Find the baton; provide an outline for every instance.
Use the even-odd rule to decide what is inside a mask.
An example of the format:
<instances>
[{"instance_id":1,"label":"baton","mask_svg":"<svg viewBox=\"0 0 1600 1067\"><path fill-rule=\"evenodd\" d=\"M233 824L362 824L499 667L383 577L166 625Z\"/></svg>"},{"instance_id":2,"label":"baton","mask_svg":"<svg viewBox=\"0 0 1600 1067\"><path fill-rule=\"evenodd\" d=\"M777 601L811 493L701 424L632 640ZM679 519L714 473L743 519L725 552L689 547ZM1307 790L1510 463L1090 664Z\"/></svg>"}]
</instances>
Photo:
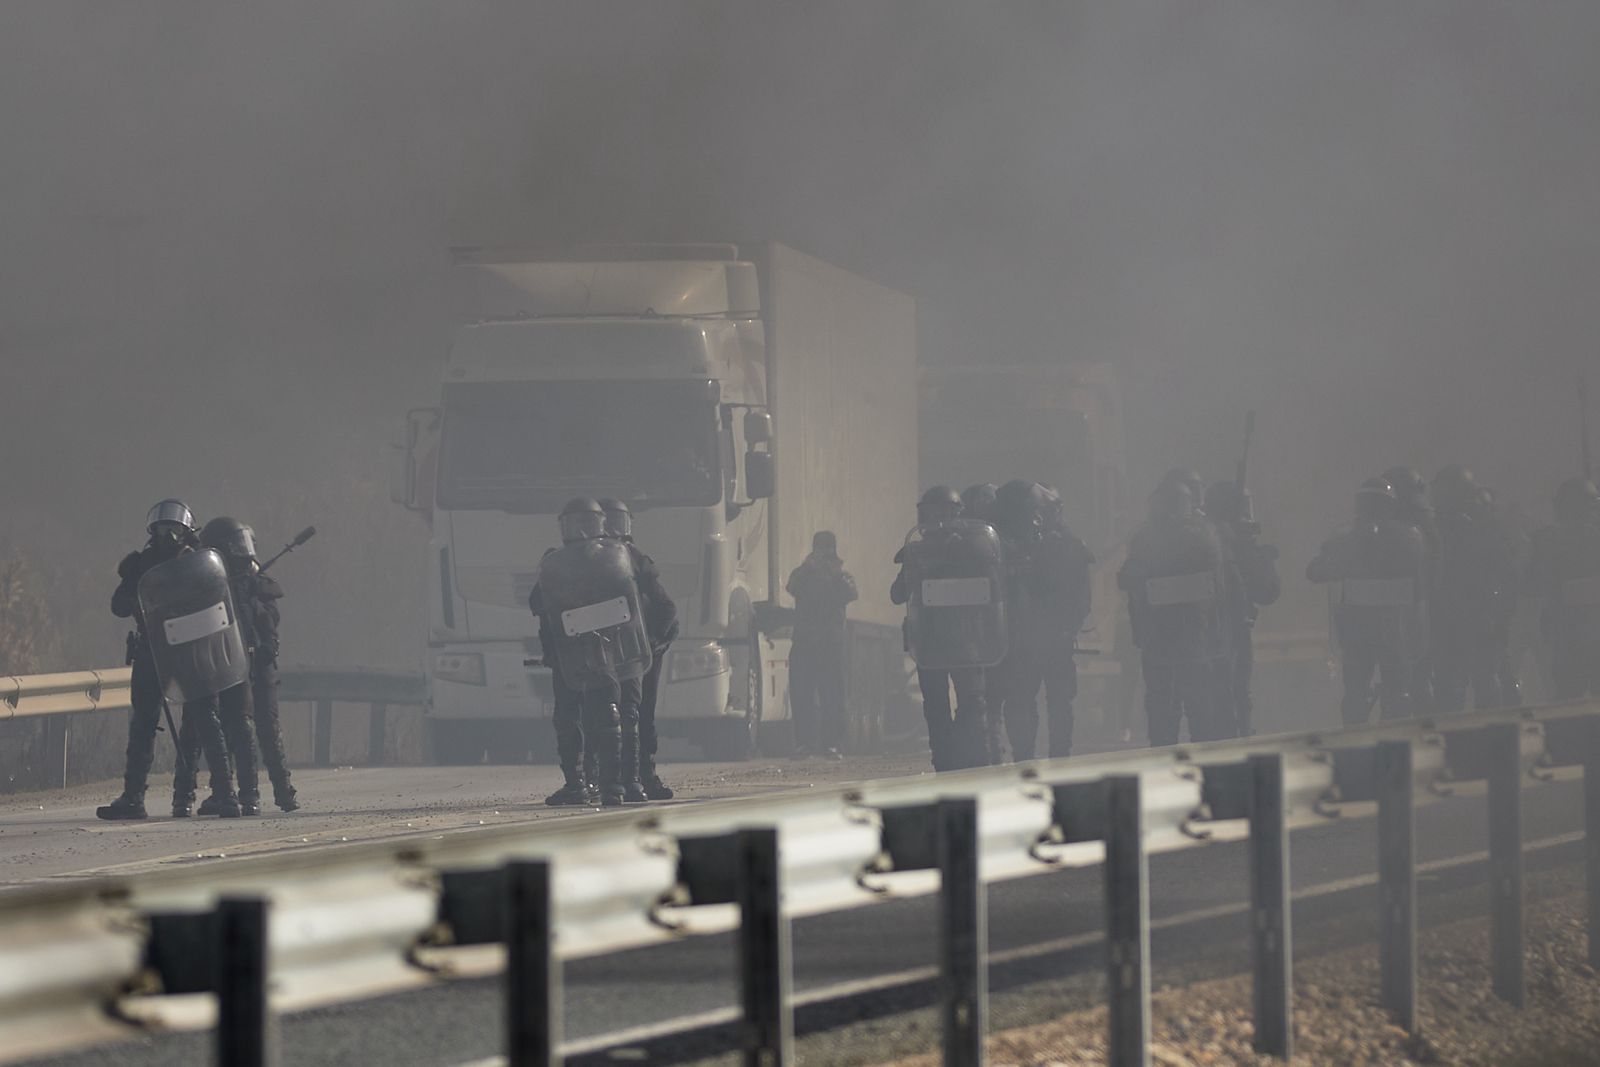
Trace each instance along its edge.
<instances>
[{"instance_id":1,"label":"baton","mask_svg":"<svg viewBox=\"0 0 1600 1067\"><path fill-rule=\"evenodd\" d=\"M175 772L182 774L186 762L186 758L179 740L179 734L170 710L170 703L164 695L162 701L162 707L165 718L174 743L175 751Z\"/></svg>"}]
</instances>

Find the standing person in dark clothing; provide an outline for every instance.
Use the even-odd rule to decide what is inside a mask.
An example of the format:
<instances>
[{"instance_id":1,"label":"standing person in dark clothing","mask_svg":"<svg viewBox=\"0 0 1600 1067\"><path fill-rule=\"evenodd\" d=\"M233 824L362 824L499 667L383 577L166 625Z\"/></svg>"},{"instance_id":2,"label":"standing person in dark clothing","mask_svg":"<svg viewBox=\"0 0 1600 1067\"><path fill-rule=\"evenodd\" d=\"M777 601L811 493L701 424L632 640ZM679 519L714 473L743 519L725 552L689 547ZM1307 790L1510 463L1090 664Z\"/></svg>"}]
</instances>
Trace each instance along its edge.
<instances>
[{"instance_id":1,"label":"standing person in dark clothing","mask_svg":"<svg viewBox=\"0 0 1600 1067\"><path fill-rule=\"evenodd\" d=\"M222 556L228 571L230 588L245 649L252 656L257 645L255 618L257 610L254 593L254 581L258 567L252 530L235 519L223 516L208 521L199 533L200 544ZM251 687L248 679L219 693L217 697L219 719L228 753L235 769L241 815L252 816L261 814L255 727L252 717ZM183 736L185 761L198 761L202 755L197 736ZM199 805L197 815L217 815L217 799L214 795Z\"/></svg>"},{"instance_id":2,"label":"standing person in dark clothing","mask_svg":"<svg viewBox=\"0 0 1600 1067\"><path fill-rule=\"evenodd\" d=\"M1464 710L1469 687L1474 708L1485 709L1515 705L1521 698L1513 675L1509 674L1509 629L1520 583L1513 548L1481 488L1465 468L1449 467L1436 478L1433 486L1440 536L1440 550L1433 577L1432 622L1435 710L1444 714Z\"/></svg>"},{"instance_id":3,"label":"standing person in dark clothing","mask_svg":"<svg viewBox=\"0 0 1600 1067\"><path fill-rule=\"evenodd\" d=\"M1003 553L994 527L974 519L963 520L963 503L951 487L937 486L928 490L917 505L918 525L894 559L901 568L889 592L892 603L909 606L906 626L907 648L915 658L929 739L931 760L935 771L987 765L985 667L1004 654ZM952 713L950 690L954 687L957 702ZM973 585L982 585L982 595L973 595Z\"/></svg>"},{"instance_id":4,"label":"standing person in dark clothing","mask_svg":"<svg viewBox=\"0 0 1600 1067\"><path fill-rule=\"evenodd\" d=\"M137 585L144 572L196 545L192 513L180 501L168 499L152 506L147 518L148 542L139 550L128 554L118 565L119 583L110 601L114 617L134 619L136 629L128 635L126 662L132 666L131 703L123 792L116 800L97 809L97 817L106 820L145 819L147 815L144 800L162 713L161 691L138 606Z\"/></svg>"},{"instance_id":5,"label":"standing person in dark clothing","mask_svg":"<svg viewBox=\"0 0 1600 1067\"><path fill-rule=\"evenodd\" d=\"M1366 481L1357 493L1354 524L1331 537L1308 567L1307 578L1316 583L1339 583L1336 627L1343 658L1342 718L1346 726L1367 723L1374 702L1373 675L1378 672L1377 695L1385 721L1413 715L1410 681L1417 658L1414 647L1423 631L1421 590L1427 576L1427 552L1423 532L1412 522L1402 518L1393 487L1381 478Z\"/></svg>"},{"instance_id":6,"label":"standing person in dark clothing","mask_svg":"<svg viewBox=\"0 0 1600 1067\"><path fill-rule=\"evenodd\" d=\"M672 642L677 639L680 629L675 603L660 582L659 570L652 559L634 546L631 511L625 502L612 498L603 498L600 503L606 517L606 533L629 546L643 603L644 619L653 654L651 667L642 679L639 712L639 780L641 788L650 801L672 799L675 792L659 778L656 760L658 741L655 716L661 673Z\"/></svg>"},{"instance_id":7,"label":"standing person in dark clothing","mask_svg":"<svg viewBox=\"0 0 1600 1067\"><path fill-rule=\"evenodd\" d=\"M544 798L547 806L598 806L601 801L597 780L594 751L585 742L581 694L565 682L556 650L556 631L546 629L540 591L536 585L530 593L529 606L535 617L543 664L551 670L552 698L552 723L556 737L558 762L564 777L564 784ZM557 550L548 549L544 559Z\"/></svg>"},{"instance_id":8,"label":"standing person in dark clothing","mask_svg":"<svg viewBox=\"0 0 1600 1067\"><path fill-rule=\"evenodd\" d=\"M985 671L986 710L984 728L987 762L993 766L1005 762L1005 750L1002 703L998 697L1000 681L999 668L995 667ZM964 516L994 526L994 509L998 488L994 483L980 483L968 487L960 493Z\"/></svg>"},{"instance_id":9,"label":"standing person in dark clothing","mask_svg":"<svg viewBox=\"0 0 1600 1067\"><path fill-rule=\"evenodd\" d=\"M97 808L97 817L108 821L146 818L145 798L162 711L162 690L139 602L139 582L146 572L198 547L193 515L181 501L169 499L158 502L147 515L148 540L143 548L126 556L118 566L119 584L112 597L111 610L116 617L133 619L137 628L128 639L128 662L132 665L131 706L123 792L113 803ZM217 719L215 698L185 703L179 741L180 754L175 781L173 815L181 817L191 815L196 767L182 758L181 737L186 730L198 737L211 765L211 784L220 816L237 817L240 813L230 778L227 754Z\"/></svg>"},{"instance_id":10,"label":"standing person in dark clothing","mask_svg":"<svg viewBox=\"0 0 1600 1067\"><path fill-rule=\"evenodd\" d=\"M1430 713L1434 709L1433 688L1433 667L1429 615L1434 575L1440 548L1439 529L1434 509L1429 501L1427 480L1416 469L1398 464L1384 473L1382 478L1393 487L1398 504L1397 519L1416 527L1423 537L1427 564L1427 573L1417 594L1419 598L1419 633L1411 648L1415 657L1409 677L1411 706L1416 714Z\"/></svg>"},{"instance_id":11,"label":"standing person in dark clothing","mask_svg":"<svg viewBox=\"0 0 1600 1067\"><path fill-rule=\"evenodd\" d=\"M1251 517L1247 499L1236 481L1217 481L1207 490L1205 510L1221 536L1224 549L1237 571L1240 582L1229 603L1232 656L1230 667L1232 704L1234 719L1233 736L1246 737L1253 734L1253 703L1251 695L1253 668L1253 631L1261 607L1275 603L1281 595L1281 582L1277 568L1278 548L1259 541L1260 527Z\"/></svg>"},{"instance_id":12,"label":"standing person in dark clothing","mask_svg":"<svg viewBox=\"0 0 1600 1067\"><path fill-rule=\"evenodd\" d=\"M1215 527L1201 514L1187 478L1165 477L1152 497L1149 520L1131 537L1126 559L1118 574L1118 585L1127 595L1134 642L1141 652L1150 745L1159 746L1177 744L1181 720L1187 718L1191 740L1213 740L1231 733L1232 721L1225 695L1232 690L1225 673L1231 656L1224 598L1234 579Z\"/></svg>"},{"instance_id":13,"label":"standing person in dark clothing","mask_svg":"<svg viewBox=\"0 0 1600 1067\"><path fill-rule=\"evenodd\" d=\"M845 710L847 663L846 607L858 598L856 583L839 558L836 537L831 531L815 532L810 555L790 574L785 588L795 603L793 637L790 658L790 693L798 759L817 754L840 760L846 732Z\"/></svg>"},{"instance_id":14,"label":"standing person in dark clothing","mask_svg":"<svg viewBox=\"0 0 1600 1067\"><path fill-rule=\"evenodd\" d=\"M581 695L583 746L594 753L601 805L611 806L648 801L638 779L640 763L638 717L642 678L651 665L650 638L646 631L644 602L630 547L605 536L605 513L596 499L575 497L563 507L559 520L563 545L542 559L537 583L530 595L530 607L539 617L546 658L555 657L562 679ZM581 759L562 765L570 787L582 772Z\"/></svg>"},{"instance_id":15,"label":"standing person in dark clothing","mask_svg":"<svg viewBox=\"0 0 1600 1067\"><path fill-rule=\"evenodd\" d=\"M1040 484L1019 480L1002 486L996 498L996 519L1006 545L1011 648L1006 660L997 670L1006 733L1014 760L1030 760L1037 754L1040 688L1044 689L1049 731L1047 752L1052 758L1070 755L1074 701L1077 691L1075 640L1090 611L1092 553L1063 523L1060 496Z\"/></svg>"},{"instance_id":16,"label":"standing person in dark clothing","mask_svg":"<svg viewBox=\"0 0 1600 1067\"><path fill-rule=\"evenodd\" d=\"M1544 599L1540 628L1551 653L1550 670L1554 699L1565 701L1600 696L1600 490L1583 478L1572 478L1562 484L1554 497L1555 524L1535 534L1526 587L1530 593Z\"/></svg>"}]
</instances>

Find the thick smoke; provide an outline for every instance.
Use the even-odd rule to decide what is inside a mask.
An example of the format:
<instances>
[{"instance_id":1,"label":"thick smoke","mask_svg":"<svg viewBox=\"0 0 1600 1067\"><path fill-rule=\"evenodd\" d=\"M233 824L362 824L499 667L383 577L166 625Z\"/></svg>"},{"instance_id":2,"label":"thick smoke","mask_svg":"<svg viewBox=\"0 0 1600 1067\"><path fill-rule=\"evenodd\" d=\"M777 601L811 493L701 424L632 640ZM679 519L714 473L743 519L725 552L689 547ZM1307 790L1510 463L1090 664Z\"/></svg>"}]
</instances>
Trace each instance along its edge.
<instances>
[{"instance_id":1,"label":"thick smoke","mask_svg":"<svg viewBox=\"0 0 1600 1067\"><path fill-rule=\"evenodd\" d=\"M287 566L293 660L408 664L418 657L421 522L387 504L383 450L406 407L428 403L448 341L443 252L452 243L602 239L778 238L917 295L924 360L936 363L1114 360L1125 374L1132 484L1141 488L1179 457L1226 475L1244 410L1262 410L1257 495L1269 535L1284 545L1291 595L1264 626L1316 625L1316 597L1293 579L1362 476L1402 460L1430 469L1459 459L1536 513L1577 461L1571 381L1595 361L1600 75L1592 60L1600 12L1589 4L1123 4L391 3L217 5L154 0L132 7L67 2L0 7L0 387L0 539L25 549L52 579L53 616L69 626L62 666L104 665L121 650L104 604L118 556L139 541L144 507L170 492L253 521L269 544L314 521L325 533Z\"/></svg>"}]
</instances>

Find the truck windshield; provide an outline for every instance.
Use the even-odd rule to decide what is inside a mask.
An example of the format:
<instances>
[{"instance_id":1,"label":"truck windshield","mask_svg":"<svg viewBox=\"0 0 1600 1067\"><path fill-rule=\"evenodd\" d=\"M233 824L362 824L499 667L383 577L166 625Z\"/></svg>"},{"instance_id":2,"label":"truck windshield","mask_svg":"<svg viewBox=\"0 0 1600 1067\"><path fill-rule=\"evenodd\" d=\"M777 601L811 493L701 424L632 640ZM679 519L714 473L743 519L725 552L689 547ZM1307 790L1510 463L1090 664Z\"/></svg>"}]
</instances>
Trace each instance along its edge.
<instances>
[{"instance_id":1,"label":"truck windshield","mask_svg":"<svg viewBox=\"0 0 1600 1067\"><path fill-rule=\"evenodd\" d=\"M530 382L452 383L445 385L437 503L443 509L545 513L557 511L573 495L618 497L636 506L707 506L720 502L722 490L718 442L718 384L704 379L685 381Z\"/></svg>"}]
</instances>

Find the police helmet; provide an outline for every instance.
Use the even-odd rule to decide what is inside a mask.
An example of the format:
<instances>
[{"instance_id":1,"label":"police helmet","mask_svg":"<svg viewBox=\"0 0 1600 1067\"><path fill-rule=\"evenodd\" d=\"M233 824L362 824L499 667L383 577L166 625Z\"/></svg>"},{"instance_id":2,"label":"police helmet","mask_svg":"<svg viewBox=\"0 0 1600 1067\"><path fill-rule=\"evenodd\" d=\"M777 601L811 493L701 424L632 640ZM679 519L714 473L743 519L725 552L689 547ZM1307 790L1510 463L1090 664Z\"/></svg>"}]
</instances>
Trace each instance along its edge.
<instances>
[{"instance_id":1,"label":"police helmet","mask_svg":"<svg viewBox=\"0 0 1600 1067\"><path fill-rule=\"evenodd\" d=\"M1203 510L1206 488L1204 480L1198 472L1191 468L1173 468L1167 472L1162 479L1163 485L1170 482L1178 482L1184 485L1189 492L1193 508L1197 510Z\"/></svg>"},{"instance_id":2,"label":"police helmet","mask_svg":"<svg viewBox=\"0 0 1600 1067\"><path fill-rule=\"evenodd\" d=\"M994 508L994 518L1001 530L1013 538L1026 539L1041 535L1045 524L1045 513L1048 502L1044 487L1035 482L1024 479L1015 479L1004 484L997 490Z\"/></svg>"},{"instance_id":3,"label":"police helmet","mask_svg":"<svg viewBox=\"0 0 1600 1067\"><path fill-rule=\"evenodd\" d=\"M998 487L992 483L981 483L967 488L959 495L965 513L973 517L987 522L993 518L993 510Z\"/></svg>"},{"instance_id":4,"label":"police helmet","mask_svg":"<svg viewBox=\"0 0 1600 1067\"><path fill-rule=\"evenodd\" d=\"M183 502L174 498L167 498L156 503L147 513L147 532L153 534L157 532L158 528L167 525L180 527L185 531L192 534L196 528L192 512Z\"/></svg>"},{"instance_id":5,"label":"police helmet","mask_svg":"<svg viewBox=\"0 0 1600 1067\"><path fill-rule=\"evenodd\" d=\"M1356 494L1356 514L1360 520L1375 522L1394 518L1398 512L1399 501L1393 484L1384 478L1371 478L1362 483Z\"/></svg>"},{"instance_id":6,"label":"police helmet","mask_svg":"<svg viewBox=\"0 0 1600 1067\"><path fill-rule=\"evenodd\" d=\"M928 524L950 521L959 517L963 509L961 497L953 488L943 485L937 485L927 490L922 496L917 506L919 523Z\"/></svg>"},{"instance_id":7,"label":"police helmet","mask_svg":"<svg viewBox=\"0 0 1600 1067\"><path fill-rule=\"evenodd\" d=\"M1581 525L1600 519L1600 492L1593 483L1584 478L1576 477L1567 480L1558 488L1554 497L1554 510L1557 521L1565 525Z\"/></svg>"},{"instance_id":8,"label":"police helmet","mask_svg":"<svg viewBox=\"0 0 1600 1067\"><path fill-rule=\"evenodd\" d=\"M1186 478L1170 476L1160 482L1150 498L1150 517L1156 522L1181 522L1192 518L1198 509L1198 500L1190 482Z\"/></svg>"},{"instance_id":9,"label":"police helmet","mask_svg":"<svg viewBox=\"0 0 1600 1067\"><path fill-rule=\"evenodd\" d=\"M199 539L202 546L213 549L228 559L251 560L256 559L256 549L252 528L238 520L227 516L220 516L208 521L200 531Z\"/></svg>"},{"instance_id":10,"label":"police helmet","mask_svg":"<svg viewBox=\"0 0 1600 1067\"><path fill-rule=\"evenodd\" d=\"M1476 501L1477 493L1477 484L1473 473L1463 465L1453 464L1441 469L1434 478L1431 487L1436 507L1443 513L1463 513L1470 510Z\"/></svg>"},{"instance_id":11,"label":"police helmet","mask_svg":"<svg viewBox=\"0 0 1600 1067\"><path fill-rule=\"evenodd\" d=\"M578 497L570 500L565 504L558 518L563 543L602 538L605 534L606 515L600 504L594 498Z\"/></svg>"},{"instance_id":12,"label":"police helmet","mask_svg":"<svg viewBox=\"0 0 1600 1067\"><path fill-rule=\"evenodd\" d=\"M629 507L623 500L608 497L601 498L598 502L605 516L605 531L607 536L623 539L632 538L632 515Z\"/></svg>"},{"instance_id":13,"label":"police helmet","mask_svg":"<svg viewBox=\"0 0 1600 1067\"><path fill-rule=\"evenodd\" d=\"M1421 473L1414 468L1403 465L1396 465L1385 471L1381 477L1392 486L1398 500L1404 503L1416 503L1426 496L1428 485Z\"/></svg>"}]
</instances>

